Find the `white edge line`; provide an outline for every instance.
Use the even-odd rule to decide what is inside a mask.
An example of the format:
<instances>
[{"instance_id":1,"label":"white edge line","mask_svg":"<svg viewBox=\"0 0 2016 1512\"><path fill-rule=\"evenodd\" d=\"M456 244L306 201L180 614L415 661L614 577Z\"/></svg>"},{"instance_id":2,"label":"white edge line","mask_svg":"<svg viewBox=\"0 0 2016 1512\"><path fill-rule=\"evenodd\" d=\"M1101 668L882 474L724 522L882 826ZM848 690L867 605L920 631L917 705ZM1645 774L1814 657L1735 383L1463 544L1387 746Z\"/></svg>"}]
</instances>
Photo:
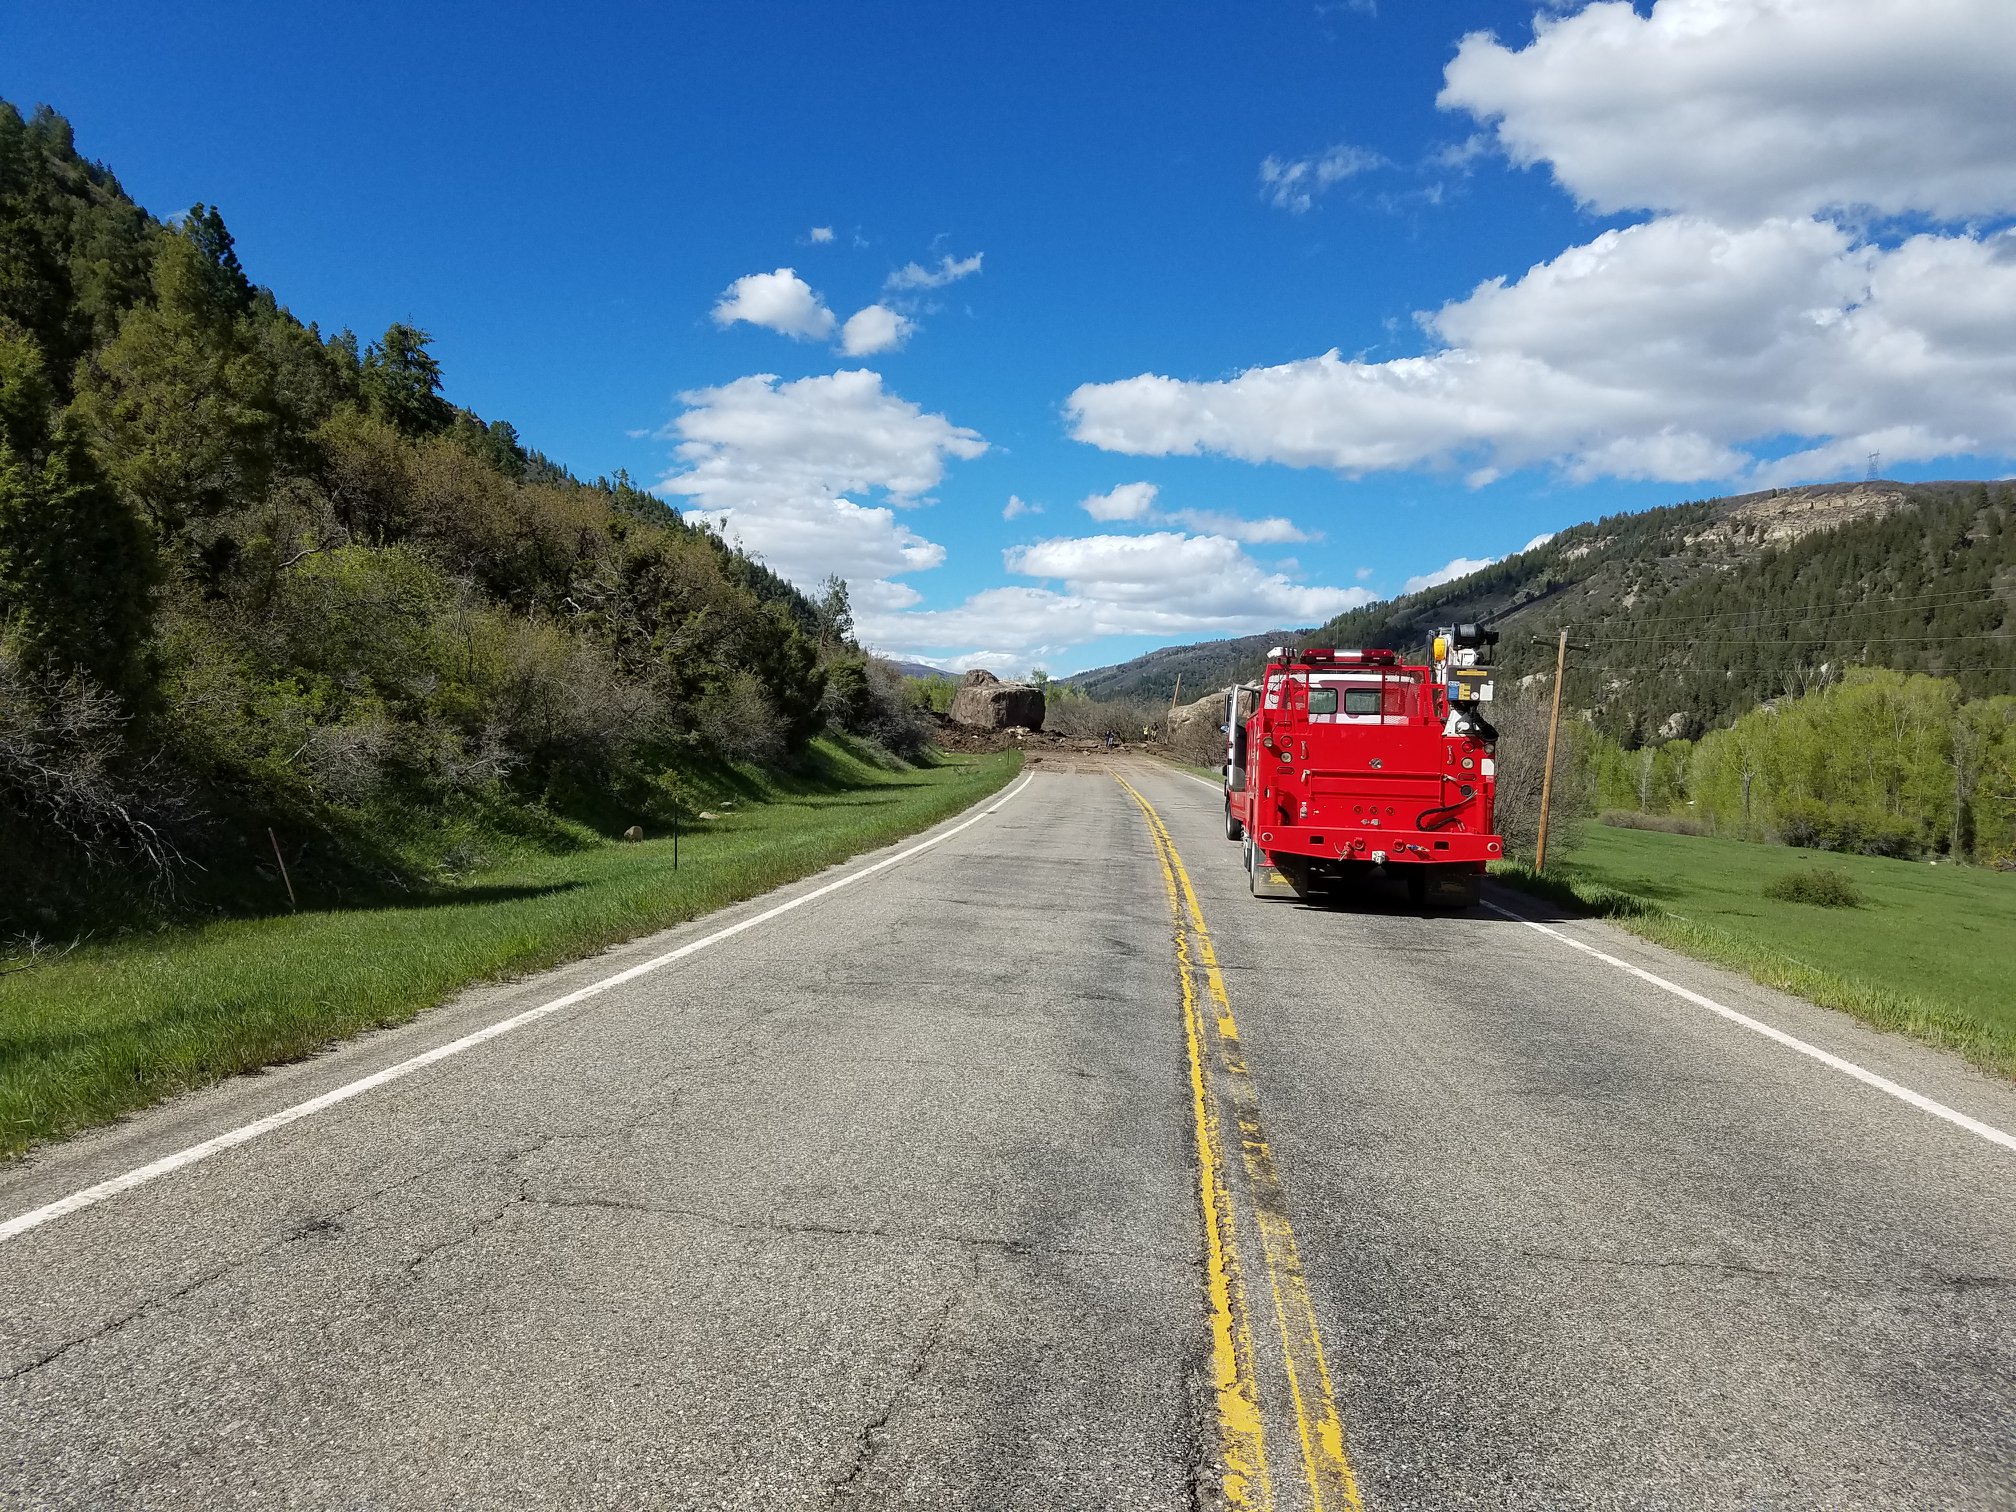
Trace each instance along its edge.
<instances>
[{"instance_id":1,"label":"white edge line","mask_svg":"<svg viewBox=\"0 0 2016 1512\"><path fill-rule=\"evenodd\" d=\"M1216 793L1223 795L1225 791L1222 778L1219 782L1214 782L1170 764L1169 768L1177 775L1197 783Z\"/></svg>"},{"instance_id":2,"label":"white edge line","mask_svg":"<svg viewBox=\"0 0 2016 1512\"><path fill-rule=\"evenodd\" d=\"M931 838L792 899L628 969L323 1094L81 1190L0 1224L0 1243L206 1159L525 1026L682 959L915 856L995 814L1029 785L1035 774L1031 772L981 812Z\"/></svg>"},{"instance_id":3,"label":"white edge line","mask_svg":"<svg viewBox=\"0 0 2016 1512\"><path fill-rule=\"evenodd\" d=\"M1884 1093L2006 1149L2016 1151L2016 1137L1741 1012L1602 951L1564 933L1485 900L1485 908L1538 931L1640 979L1864 1083Z\"/></svg>"}]
</instances>

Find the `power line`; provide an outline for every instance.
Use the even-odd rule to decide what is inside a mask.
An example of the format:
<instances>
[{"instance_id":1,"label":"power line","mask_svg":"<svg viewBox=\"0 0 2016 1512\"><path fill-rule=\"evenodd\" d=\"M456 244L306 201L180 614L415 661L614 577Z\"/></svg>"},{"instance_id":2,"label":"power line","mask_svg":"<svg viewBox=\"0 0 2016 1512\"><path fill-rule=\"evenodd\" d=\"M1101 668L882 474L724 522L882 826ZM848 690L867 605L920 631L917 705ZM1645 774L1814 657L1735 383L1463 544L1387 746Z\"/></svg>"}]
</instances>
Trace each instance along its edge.
<instances>
[{"instance_id":1,"label":"power line","mask_svg":"<svg viewBox=\"0 0 2016 1512\"><path fill-rule=\"evenodd\" d=\"M1694 635L1659 637L1604 636L1607 644L1752 645L1825 645L1852 646L1876 643L1892 644L1937 643L1977 640L2016 639L2016 629L1943 635L1892 635L1879 632L1808 638L1798 637L1721 637Z\"/></svg>"},{"instance_id":2,"label":"power line","mask_svg":"<svg viewBox=\"0 0 2016 1512\"><path fill-rule=\"evenodd\" d=\"M1585 667L1584 671L1619 676L1628 674L1659 675L1679 677L1691 672L1725 672L1733 669L1719 663L1708 667L1670 662L1628 663L1600 662ZM1964 664L1945 668L1935 674L1924 673L1949 678L1965 675L2016 672L2016 664L1982 666ZM1760 675L1778 674L1814 668L1812 662L1749 668ZM1872 666L1869 670L1915 671L1919 669Z\"/></svg>"}]
</instances>

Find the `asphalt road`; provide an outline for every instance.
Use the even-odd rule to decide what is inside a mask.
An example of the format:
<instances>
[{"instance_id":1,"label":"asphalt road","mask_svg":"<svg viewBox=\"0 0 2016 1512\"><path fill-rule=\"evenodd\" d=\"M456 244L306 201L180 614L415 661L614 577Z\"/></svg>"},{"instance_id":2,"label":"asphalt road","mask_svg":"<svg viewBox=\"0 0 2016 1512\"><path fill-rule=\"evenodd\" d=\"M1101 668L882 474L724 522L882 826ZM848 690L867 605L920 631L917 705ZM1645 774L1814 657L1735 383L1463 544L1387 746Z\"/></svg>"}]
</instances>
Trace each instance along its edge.
<instances>
[{"instance_id":1,"label":"asphalt road","mask_svg":"<svg viewBox=\"0 0 2016 1512\"><path fill-rule=\"evenodd\" d=\"M0 1507L905 1507L1040 1508L1341 1507L2016 1508L2016 1151L1488 908L1426 918L1383 896L1341 910L1250 897L1211 790L1173 771L1122 761L1120 773L1045 771L915 855L906 846L559 972L471 995L407 1027L164 1107L0 1174L0 1234L7 1222L751 920L741 932L205 1158L0 1239ZM1949 1060L1584 921L1547 926L2000 1131L2016 1131L2016 1093ZM896 856L901 860L772 918L768 910Z\"/></svg>"}]
</instances>

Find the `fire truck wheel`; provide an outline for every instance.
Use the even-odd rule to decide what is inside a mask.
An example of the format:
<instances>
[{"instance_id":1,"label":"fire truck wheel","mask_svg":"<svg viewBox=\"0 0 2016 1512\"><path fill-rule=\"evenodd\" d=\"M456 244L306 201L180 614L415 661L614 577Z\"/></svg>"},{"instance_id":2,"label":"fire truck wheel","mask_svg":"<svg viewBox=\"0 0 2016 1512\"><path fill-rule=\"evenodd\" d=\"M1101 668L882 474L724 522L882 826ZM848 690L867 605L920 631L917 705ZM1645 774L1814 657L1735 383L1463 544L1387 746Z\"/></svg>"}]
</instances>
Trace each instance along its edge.
<instances>
[{"instance_id":1,"label":"fire truck wheel","mask_svg":"<svg viewBox=\"0 0 2016 1512\"><path fill-rule=\"evenodd\" d=\"M1225 833L1228 840L1236 842L1244 839L1244 827L1240 820L1234 817L1228 795L1225 804Z\"/></svg>"},{"instance_id":2,"label":"fire truck wheel","mask_svg":"<svg viewBox=\"0 0 2016 1512\"><path fill-rule=\"evenodd\" d=\"M1316 891L1313 869L1307 856L1282 856L1275 862L1275 868L1300 900L1308 900Z\"/></svg>"}]
</instances>

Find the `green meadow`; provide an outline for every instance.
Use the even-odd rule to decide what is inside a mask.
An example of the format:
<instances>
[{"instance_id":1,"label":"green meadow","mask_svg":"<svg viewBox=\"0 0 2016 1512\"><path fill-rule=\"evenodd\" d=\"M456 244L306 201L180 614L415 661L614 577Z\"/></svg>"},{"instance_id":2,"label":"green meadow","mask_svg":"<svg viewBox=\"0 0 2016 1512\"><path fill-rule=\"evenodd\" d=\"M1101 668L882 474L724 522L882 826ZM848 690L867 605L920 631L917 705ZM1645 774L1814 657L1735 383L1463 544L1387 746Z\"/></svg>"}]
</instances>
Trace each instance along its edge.
<instances>
[{"instance_id":1,"label":"green meadow","mask_svg":"<svg viewBox=\"0 0 2016 1512\"><path fill-rule=\"evenodd\" d=\"M1768 844L1589 825L1582 843L1539 879L1517 864L1498 867L1498 880L1603 914L1636 933L1863 1019L1958 1051L1984 1067L2016 1074L2016 875L1980 868L1818 852ZM1851 906L1828 906L1767 896L1766 888L1792 875L1817 870L1843 877L1862 901Z\"/></svg>"}]
</instances>

